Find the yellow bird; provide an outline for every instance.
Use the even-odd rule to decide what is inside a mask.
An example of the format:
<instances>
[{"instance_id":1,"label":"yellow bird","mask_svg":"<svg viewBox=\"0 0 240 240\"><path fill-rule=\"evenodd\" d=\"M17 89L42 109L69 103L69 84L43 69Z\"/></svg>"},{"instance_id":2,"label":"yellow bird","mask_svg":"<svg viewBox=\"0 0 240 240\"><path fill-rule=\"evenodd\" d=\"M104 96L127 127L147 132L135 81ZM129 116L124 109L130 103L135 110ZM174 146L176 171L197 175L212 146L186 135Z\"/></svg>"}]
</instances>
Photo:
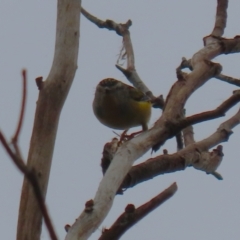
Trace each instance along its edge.
<instances>
[{"instance_id":1,"label":"yellow bird","mask_svg":"<svg viewBox=\"0 0 240 240\"><path fill-rule=\"evenodd\" d=\"M151 115L151 109L152 105L148 98L144 93L137 89L122 82L112 78L106 78L99 82L96 88L95 97L93 103L93 111L97 119L104 125L111 128L121 130L126 130L130 128L138 126L142 126L142 130L144 131L148 129L148 125L147 125Z\"/></svg>"}]
</instances>

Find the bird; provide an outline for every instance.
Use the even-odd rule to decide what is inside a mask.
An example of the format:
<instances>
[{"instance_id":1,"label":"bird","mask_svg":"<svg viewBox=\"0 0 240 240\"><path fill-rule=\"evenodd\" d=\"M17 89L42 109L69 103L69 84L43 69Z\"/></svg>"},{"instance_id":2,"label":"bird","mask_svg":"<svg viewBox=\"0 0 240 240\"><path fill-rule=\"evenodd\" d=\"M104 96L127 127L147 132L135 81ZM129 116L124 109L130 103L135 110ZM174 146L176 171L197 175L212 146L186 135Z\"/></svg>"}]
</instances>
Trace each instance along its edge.
<instances>
[{"instance_id":1,"label":"bird","mask_svg":"<svg viewBox=\"0 0 240 240\"><path fill-rule=\"evenodd\" d=\"M95 95L92 106L93 107L93 111L97 119L104 125L110 128L120 130L127 130L133 127L142 126L142 131L146 131L148 128L148 124L151 114L151 109L152 105L148 97L141 91L120 81L113 78L105 78L99 82L96 88Z\"/></svg>"}]
</instances>

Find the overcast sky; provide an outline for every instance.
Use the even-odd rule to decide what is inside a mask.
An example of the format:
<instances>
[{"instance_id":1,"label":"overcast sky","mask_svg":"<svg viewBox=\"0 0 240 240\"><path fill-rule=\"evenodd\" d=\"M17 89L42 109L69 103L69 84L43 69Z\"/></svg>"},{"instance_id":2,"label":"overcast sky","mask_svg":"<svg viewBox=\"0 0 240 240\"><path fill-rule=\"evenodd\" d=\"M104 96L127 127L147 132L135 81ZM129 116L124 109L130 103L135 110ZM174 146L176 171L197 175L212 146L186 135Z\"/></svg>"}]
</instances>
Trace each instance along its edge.
<instances>
[{"instance_id":1,"label":"overcast sky","mask_svg":"<svg viewBox=\"0 0 240 240\"><path fill-rule=\"evenodd\" d=\"M102 177L100 162L103 145L114 136L112 130L100 124L92 113L92 102L96 85L102 78L113 77L128 83L123 74L116 69L115 65L121 46L122 39L113 32L98 28L81 16L80 48L77 74L62 112L56 142L47 197L47 204L59 238L63 240L66 234L64 228L65 224L72 224L82 211L86 201L93 198ZM96 239L100 236L102 227L109 227L123 211L128 203L134 203L136 207L146 202L176 181L179 189L173 197L137 224L122 237L123 240L136 239L140 240L151 239L173 240L178 239L211 240L239 239L240 203L239 183L240 179L239 168L240 126L237 126L227 144L223 142L224 158L218 170L224 177L223 182L190 167L184 171L160 176L126 191L123 196L117 196L111 211L101 227L89 239ZM93 14L102 19L111 19L117 22L126 22L129 18L134 22L130 30L135 53L136 65L138 73L155 95L166 95L176 79L175 70L180 63L182 57L191 58L194 53L203 47L202 38L211 33L215 18L216 0L146 1L123 0L119 1L105 0L99 1L89 0L83 2L83 6ZM39 76L47 77L52 63L54 49L56 14L56 1L0 0L0 73L0 128L10 140L16 128L21 98L21 69L26 68L28 72L28 85L27 108L20 140L20 145L25 159L27 158L29 143L32 129L38 91L34 79ZM19 201L22 183L22 176L0 146L0 184L1 188L0 201L0 228L2 239L15 239ZM192 95L186 105L187 115L214 109L233 93L236 87L212 78L200 89ZM224 36L229 38L239 35L239 17L240 1L230 0L227 26ZM237 112L239 104L223 118L194 126L195 140L201 140L213 133L221 123ZM240 57L236 54L217 57L214 61L222 64L224 74L239 78L240 74ZM170 153L174 153L176 149L175 139L171 139L164 146ZM150 126L159 118L161 111L153 109ZM41 239L49 239L48 234L44 228ZM151 157L150 151L137 163ZM151 156L160 155L162 150Z\"/></svg>"}]
</instances>

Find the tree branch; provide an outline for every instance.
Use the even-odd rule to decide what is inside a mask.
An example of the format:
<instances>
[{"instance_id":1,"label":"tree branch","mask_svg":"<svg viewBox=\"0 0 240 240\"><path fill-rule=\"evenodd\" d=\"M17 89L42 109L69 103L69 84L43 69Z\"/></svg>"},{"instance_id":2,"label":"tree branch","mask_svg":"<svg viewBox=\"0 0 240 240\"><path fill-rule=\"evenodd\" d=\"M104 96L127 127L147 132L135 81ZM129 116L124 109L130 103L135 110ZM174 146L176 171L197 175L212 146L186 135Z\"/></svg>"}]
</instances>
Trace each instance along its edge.
<instances>
[{"instance_id":1,"label":"tree branch","mask_svg":"<svg viewBox=\"0 0 240 240\"><path fill-rule=\"evenodd\" d=\"M212 35L217 37L221 37L224 33L224 30L226 26L227 18L227 14L228 0L218 0L216 16L215 25L213 30L211 34Z\"/></svg>"},{"instance_id":2,"label":"tree branch","mask_svg":"<svg viewBox=\"0 0 240 240\"><path fill-rule=\"evenodd\" d=\"M170 155L166 154L151 158L144 162L137 165L133 166L122 183L121 188L125 188L133 187L138 184L145 181L149 180L159 175L170 173L183 170L188 166L194 166L196 169L204 171L213 175L221 180L221 175L215 172L216 168L218 167L221 162L222 158L222 149L215 149L211 152L207 152L207 150L227 140L232 133L231 129L240 123L240 109L235 115L220 125L216 132L211 135L207 138L201 141L197 142L194 141L178 152Z\"/></svg>"},{"instance_id":3,"label":"tree branch","mask_svg":"<svg viewBox=\"0 0 240 240\"><path fill-rule=\"evenodd\" d=\"M15 149L17 155L21 160L21 154L20 150L18 146L18 139L22 126L24 114L26 106L26 99L27 91L26 87L27 83L26 74L26 70L23 70L22 73L22 90L22 100L20 113L18 122L17 126L16 131L12 139L12 143Z\"/></svg>"},{"instance_id":4,"label":"tree branch","mask_svg":"<svg viewBox=\"0 0 240 240\"><path fill-rule=\"evenodd\" d=\"M195 91L211 78L219 74L222 69L221 65L209 61L222 53L222 47L217 38L209 36L205 38L205 46L200 50L194 54L191 60L193 71L187 75L185 79L180 80L175 83L169 93L162 116L157 120L153 128L140 134L129 141L123 143L118 149L108 169L99 185L99 187L93 200L94 204L92 212L90 213L83 211L69 230L65 239L68 240L86 239L97 229L110 210L116 193L135 160L142 156L145 153L153 146L153 150L158 150L166 140L172 137L176 132L172 131L172 127L182 119L182 112L186 102L193 92ZM226 131L220 131L224 133L224 137L226 138ZM193 164L189 160L188 165ZM203 147L200 143L200 147ZM210 143L208 146L212 146ZM182 150L183 151L189 147Z\"/></svg>"},{"instance_id":5,"label":"tree branch","mask_svg":"<svg viewBox=\"0 0 240 240\"><path fill-rule=\"evenodd\" d=\"M56 36L54 60L48 77L46 81L42 82L36 109L35 117L27 163L28 168L35 169L42 195L44 200L46 194L47 188L53 153L60 113L70 88L77 68L77 64L79 41L79 30L81 1L77 0L58 0ZM25 176L23 184L19 212L17 236L17 240L34 239L40 239L42 220L42 214L38 203L35 197L34 190Z\"/></svg>"},{"instance_id":6,"label":"tree branch","mask_svg":"<svg viewBox=\"0 0 240 240\"><path fill-rule=\"evenodd\" d=\"M218 74L220 75L215 76L215 78L228 83L235 85L239 87L240 87L240 79L233 78L222 74Z\"/></svg>"},{"instance_id":7,"label":"tree branch","mask_svg":"<svg viewBox=\"0 0 240 240\"><path fill-rule=\"evenodd\" d=\"M178 152L180 150L183 149L183 142L182 133L180 130L180 132L176 134L177 149Z\"/></svg>"},{"instance_id":8,"label":"tree branch","mask_svg":"<svg viewBox=\"0 0 240 240\"><path fill-rule=\"evenodd\" d=\"M185 147L186 147L191 144L195 143L194 136L193 128L191 125L187 127L182 130L183 134L184 143Z\"/></svg>"},{"instance_id":9,"label":"tree branch","mask_svg":"<svg viewBox=\"0 0 240 240\"><path fill-rule=\"evenodd\" d=\"M185 166L191 166L196 159L193 154L201 154L201 151L206 151L222 142L227 141L229 137L232 133L231 129L240 123L240 109L235 115L220 125L216 132L211 135L207 138L201 141L194 143L190 144L182 150L174 154L170 155L162 155L155 158L150 159L143 163L133 166L126 177L122 185L122 188L132 187L141 182L151 179L156 176L162 174L183 170L185 169ZM206 170L208 166L203 166L206 168L197 168L200 170ZM212 173L214 175L215 173L215 169ZM196 148L198 150L196 153Z\"/></svg>"},{"instance_id":10,"label":"tree branch","mask_svg":"<svg viewBox=\"0 0 240 240\"><path fill-rule=\"evenodd\" d=\"M188 127L183 130L185 145L186 146L187 146L191 144L195 143L195 141L193 135L193 127L191 126ZM222 176L218 173L215 171L210 173L219 180L223 180ZM217 163L220 164L220 163L221 158L220 160L214 162L217 169L218 166Z\"/></svg>"},{"instance_id":11,"label":"tree branch","mask_svg":"<svg viewBox=\"0 0 240 240\"><path fill-rule=\"evenodd\" d=\"M23 159L20 159L18 153L13 153L6 140L6 139L1 131L0 132L0 140L2 143L11 160L13 161L18 168L24 175L32 186L34 193L42 214L51 239L53 240L57 240L58 238L57 237L49 215L41 191L35 171L33 169L31 170L25 165Z\"/></svg>"},{"instance_id":12,"label":"tree branch","mask_svg":"<svg viewBox=\"0 0 240 240\"><path fill-rule=\"evenodd\" d=\"M127 205L127 206L124 213L120 215L120 216L109 229L104 229L104 230L99 240L116 240L120 238L125 232L142 219L148 214L154 210L170 198L176 193L177 189L177 185L178 184L174 183L172 185L156 196L146 203L135 209L135 206L132 204Z\"/></svg>"},{"instance_id":13,"label":"tree branch","mask_svg":"<svg viewBox=\"0 0 240 240\"><path fill-rule=\"evenodd\" d=\"M227 76L223 74L217 74L219 75L215 75L214 78L218 79L225 82L238 86L240 86L240 79L233 78L229 76ZM182 60L182 61L178 68L177 67L177 72L181 72L181 69L187 68L191 70L191 71L193 70L191 64L191 59L187 60L187 59L183 57Z\"/></svg>"},{"instance_id":14,"label":"tree branch","mask_svg":"<svg viewBox=\"0 0 240 240\"><path fill-rule=\"evenodd\" d=\"M28 180L32 186L35 196L40 208L50 236L52 240L57 240L57 237L50 218L45 204L37 178L34 169L31 170L25 165L24 161L21 156L20 151L18 144L18 140L19 136L22 126L23 119L26 106L26 94L27 90L26 87L27 81L26 74L26 70L22 71L23 82L23 86L22 101L20 114L17 126L16 131L13 138L12 139L12 143L14 147L15 151L15 153L11 149L4 136L2 132L0 130L0 141L2 142L3 146L10 157L10 158L18 168Z\"/></svg>"},{"instance_id":15,"label":"tree branch","mask_svg":"<svg viewBox=\"0 0 240 240\"><path fill-rule=\"evenodd\" d=\"M19 142L18 141L19 134L22 127L23 119L25 111L26 105L26 96L27 92L26 87L27 83L26 74L26 70L23 70L22 73L23 88L21 108L19 119L16 131L13 138L12 137L12 142L15 143Z\"/></svg>"},{"instance_id":16,"label":"tree branch","mask_svg":"<svg viewBox=\"0 0 240 240\"><path fill-rule=\"evenodd\" d=\"M240 101L240 90L235 90L237 91L234 91L232 96L226 100L219 106L214 110L210 111L203 112L203 113L196 114L192 116L187 117L179 122L180 123L176 125L181 129L188 127L188 126L202 122L225 116L225 113L234 106Z\"/></svg>"},{"instance_id":17,"label":"tree branch","mask_svg":"<svg viewBox=\"0 0 240 240\"><path fill-rule=\"evenodd\" d=\"M100 28L104 28L109 30L114 31L119 35L122 36L123 30L122 26L123 26L128 29L132 24L131 20L129 20L124 24L118 24L113 21L108 19L105 21L102 20L89 13L89 12L82 7L81 9L81 13L91 22L93 23Z\"/></svg>"},{"instance_id":18,"label":"tree branch","mask_svg":"<svg viewBox=\"0 0 240 240\"><path fill-rule=\"evenodd\" d=\"M222 157L223 155L219 154L219 149L206 153L207 150L227 140L232 133L231 129L240 123L240 109L236 114L226 121L221 124L220 125L216 132L211 135L207 138L201 141L195 142L193 138L191 142L182 150L174 154L169 155L167 154L161 155L150 159L140 164L133 166L122 183L121 188L127 188L132 187L140 183L151 179L156 176L163 174L184 170L186 166L193 166L198 169L204 171L213 175L217 178L221 180L221 175L215 172L216 169L220 163L221 159L216 159L215 155ZM204 156L201 156L202 152Z\"/></svg>"},{"instance_id":19,"label":"tree branch","mask_svg":"<svg viewBox=\"0 0 240 240\"><path fill-rule=\"evenodd\" d=\"M155 107L163 108L164 102L164 101L161 95L159 97L155 97L153 94L141 79L136 70L135 66L134 53L132 44L130 36L129 28L132 24L132 20L128 20L125 24L117 23L113 22L115 21L109 20L103 21L92 15L84 9L82 7L81 13L90 21L96 25L100 28L106 28L106 29L115 31L117 34L123 37L123 46L119 59L123 58L123 57L127 56L127 69L122 68L121 66L117 64L116 66L126 77L134 86L135 87L143 92L150 98L153 103L155 103Z\"/></svg>"},{"instance_id":20,"label":"tree branch","mask_svg":"<svg viewBox=\"0 0 240 240\"><path fill-rule=\"evenodd\" d=\"M228 54L239 53L240 51L240 36L238 35L233 38L234 39L229 39L221 38L222 52L224 54Z\"/></svg>"}]
</instances>

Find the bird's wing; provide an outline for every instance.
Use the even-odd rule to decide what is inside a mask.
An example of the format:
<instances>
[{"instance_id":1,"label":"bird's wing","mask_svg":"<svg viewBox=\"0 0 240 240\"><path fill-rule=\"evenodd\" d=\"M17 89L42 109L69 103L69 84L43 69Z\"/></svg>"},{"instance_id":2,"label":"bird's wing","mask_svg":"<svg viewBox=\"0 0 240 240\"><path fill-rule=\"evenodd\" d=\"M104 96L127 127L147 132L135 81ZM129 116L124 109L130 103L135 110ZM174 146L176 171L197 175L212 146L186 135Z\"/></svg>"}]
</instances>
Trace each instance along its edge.
<instances>
[{"instance_id":1,"label":"bird's wing","mask_svg":"<svg viewBox=\"0 0 240 240\"><path fill-rule=\"evenodd\" d=\"M129 90L130 97L136 101L149 101L149 99L144 93L137 89L133 87L130 87L130 92Z\"/></svg>"}]
</instances>

